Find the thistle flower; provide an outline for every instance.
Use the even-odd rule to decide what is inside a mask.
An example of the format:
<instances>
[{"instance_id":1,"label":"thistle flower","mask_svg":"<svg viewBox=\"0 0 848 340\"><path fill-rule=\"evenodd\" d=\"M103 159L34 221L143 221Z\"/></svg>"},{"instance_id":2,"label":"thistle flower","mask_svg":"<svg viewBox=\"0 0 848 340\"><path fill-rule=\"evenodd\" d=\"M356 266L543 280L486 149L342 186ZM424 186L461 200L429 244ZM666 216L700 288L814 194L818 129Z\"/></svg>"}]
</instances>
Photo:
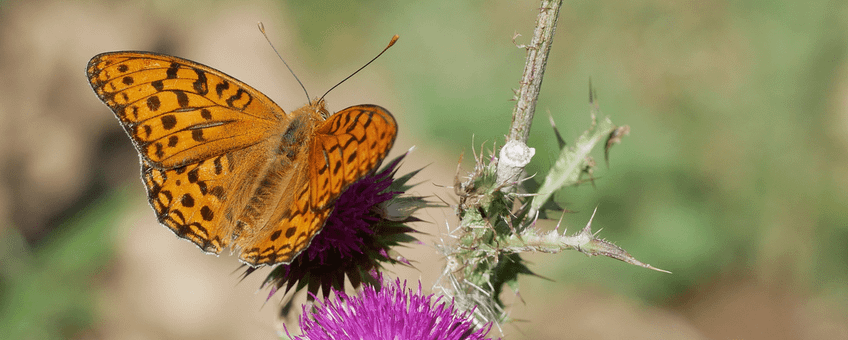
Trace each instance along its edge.
<instances>
[{"instance_id":1,"label":"thistle flower","mask_svg":"<svg viewBox=\"0 0 848 340\"><path fill-rule=\"evenodd\" d=\"M290 263L275 267L266 278L262 287L272 287L268 299L285 285L285 293L294 288L298 291L306 287L311 300L317 295L320 287L325 298L329 296L332 288L339 292L344 289L345 277L356 289L364 282L379 286L380 282L374 278L382 265L398 263L409 265L408 261L394 252L391 248L402 243L417 241L411 234L415 230L406 224L419 220L411 215L418 209L430 205L421 197L398 196L413 186L405 184L419 171L415 171L398 178L394 178L399 164L408 152L391 161L380 170L366 176L348 187L334 203L335 208L329 216L321 232L315 236L308 248ZM283 305L283 315L291 306L291 298ZM256 268L248 268L243 276L251 274Z\"/></svg>"},{"instance_id":2,"label":"thistle flower","mask_svg":"<svg viewBox=\"0 0 848 340\"><path fill-rule=\"evenodd\" d=\"M335 299L326 299L311 306L304 306L299 322L302 335L293 337L285 330L289 337L296 340L353 339L377 339L470 340L483 339L492 327L490 323L479 329L475 327L471 316L473 310L460 313L454 306L452 300L449 304L433 294L424 296L419 282L417 293L407 288L405 280L401 287L400 279L388 283L379 290L371 286L365 286L358 295L350 297L337 290Z\"/></svg>"}]
</instances>

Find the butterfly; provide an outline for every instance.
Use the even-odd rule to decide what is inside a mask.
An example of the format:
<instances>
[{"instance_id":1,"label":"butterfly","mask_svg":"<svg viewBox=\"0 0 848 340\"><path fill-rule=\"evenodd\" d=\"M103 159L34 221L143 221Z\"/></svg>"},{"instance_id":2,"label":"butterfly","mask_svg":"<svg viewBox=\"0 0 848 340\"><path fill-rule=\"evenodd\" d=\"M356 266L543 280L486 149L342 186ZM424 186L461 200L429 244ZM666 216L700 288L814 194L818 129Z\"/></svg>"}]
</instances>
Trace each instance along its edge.
<instances>
[{"instance_id":1,"label":"butterfly","mask_svg":"<svg viewBox=\"0 0 848 340\"><path fill-rule=\"evenodd\" d=\"M207 253L219 254L226 246L238 253L241 261L253 267L290 262L307 247L321 229L334 207L333 203L347 187L376 168L386 156L396 138L397 122L386 109L375 105L358 105L330 114L323 99L310 100L308 104L288 114L265 95L246 84L216 69L182 58L149 52L121 51L103 53L92 57L87 66L87 76L94 92L114 113L139 153L143 180L150 204L160 222L181 238L189 240Z\"/></svg>"}]
</instances>

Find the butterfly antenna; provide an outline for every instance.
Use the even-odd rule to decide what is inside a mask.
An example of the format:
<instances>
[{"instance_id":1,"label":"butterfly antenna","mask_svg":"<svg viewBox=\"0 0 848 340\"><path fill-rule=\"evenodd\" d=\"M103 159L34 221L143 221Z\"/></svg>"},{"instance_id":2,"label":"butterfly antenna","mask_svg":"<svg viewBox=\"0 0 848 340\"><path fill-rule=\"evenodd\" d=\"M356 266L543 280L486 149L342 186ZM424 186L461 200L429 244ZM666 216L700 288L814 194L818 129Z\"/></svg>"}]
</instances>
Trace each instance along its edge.
<instances>
[{"instance_id":1,"label":"butterfly antenna","mask_svg":"<svg viewBox=\"0 0 848 340\"><path fill-rule=\"evenodd\" d=\"M376 56L364 65L348 76L325 92L319 100L319 102L322 101L325 96L331 91L353 76L373 62L378 58L391 47L395 44L399 37L398 35L394 35L388 45Z\"/></svg>"},{"instance_id":2,"label":"butterfly antenna","mask_svg":"<svg viewBox=\"0 0 848 340\"><path fill-rule=\"evenodd\" d=\"M268 37L265 31L264 24L260 21L258 24L259 29L272 48L279 58L284 64L300 85L305 92L307 99L307 103L311 100L305 87L293 71L280 54L274 46Z\"/></svg>"}]
</instances>

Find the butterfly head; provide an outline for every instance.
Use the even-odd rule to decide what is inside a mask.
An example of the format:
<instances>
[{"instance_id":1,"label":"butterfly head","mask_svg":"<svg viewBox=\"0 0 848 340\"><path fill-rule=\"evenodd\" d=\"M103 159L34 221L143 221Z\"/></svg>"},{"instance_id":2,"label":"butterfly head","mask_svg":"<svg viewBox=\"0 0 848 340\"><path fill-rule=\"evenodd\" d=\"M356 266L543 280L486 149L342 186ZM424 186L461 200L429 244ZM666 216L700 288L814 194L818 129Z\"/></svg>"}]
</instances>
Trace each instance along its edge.
<instances>
[{"instance_id":1,"label":"butterfly head","mask_svg":"<svg viewBox=\"0 0 848 340\"><path fill-rule=\"evenodd\" d=\"M318 98L310 102L308 106L311 109L309 110L317 113L325 120L329 118L331 114L326 108L326 101L322 98Z\"/></svg>"}]
</instances>

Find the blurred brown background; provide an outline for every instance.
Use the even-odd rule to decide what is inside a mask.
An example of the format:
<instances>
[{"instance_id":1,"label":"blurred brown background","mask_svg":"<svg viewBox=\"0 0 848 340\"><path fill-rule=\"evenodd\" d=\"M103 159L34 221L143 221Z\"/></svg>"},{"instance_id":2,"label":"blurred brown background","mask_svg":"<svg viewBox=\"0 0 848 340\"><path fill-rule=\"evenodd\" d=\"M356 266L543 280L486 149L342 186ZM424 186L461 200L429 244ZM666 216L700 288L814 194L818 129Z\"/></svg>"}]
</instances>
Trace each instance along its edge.
<instances>
[{"instance_id":1,"label":"blurred brown background","mask_svg":"<svg viewBox=\"0 0 848 340\"><path fill-rule=\"evenodd\" d=\"M575 253L528 256L534 271L555 281L526 277L521 280L521 300L508 293L513 317L523 321L505 325L506 338L515 339L674 339L848 339L848 214L846 210L848 186L848 4L841 1L640 1L623 2L567 1L562 10L530 142L538 151L529 171L543 174L558 153L546 116L550 111L568 142L588 127L587 84L590 76L600 95L601 110L620 125L631 125L632 133L612 151L610 168L598 168L596 186L568 188L556 198L574 213L564 218L571 231L583 225L596 205L602 234L647 263L675 272L672 276ZM177 55L215 67L259 89L289 111L306 104L302 92L256 30L256 21L263 21L273 42L315 97L367 61L397 33L402 38L383 58L327 96L331 110L364 103L380 104L393 112L401 127L393 156L417 145L401 172L426 167L415 191L454 202L449 188L460 153L469 154L472 145L501 143L510 121L512 91L521 75L524 54L510 39L519 32L517 43L529 43L539 3L532 1L335 2L331 1L171 1L126 2L117 1L0 1L0 338L168 338L275 338L283 325L276 317L279 296L265 303L266 290L258 290L264 271L240 282L235 256L206 256L159 225L146 202L135 151L109 109L98 101L85 79L84 66L95 53L118 50L146 50ZM453 218L450 208L421 213L424 245L401 250L419 269L395 268L395 275L431 286L442 267L432 246Z\"/></svg>"}]
</instances>

